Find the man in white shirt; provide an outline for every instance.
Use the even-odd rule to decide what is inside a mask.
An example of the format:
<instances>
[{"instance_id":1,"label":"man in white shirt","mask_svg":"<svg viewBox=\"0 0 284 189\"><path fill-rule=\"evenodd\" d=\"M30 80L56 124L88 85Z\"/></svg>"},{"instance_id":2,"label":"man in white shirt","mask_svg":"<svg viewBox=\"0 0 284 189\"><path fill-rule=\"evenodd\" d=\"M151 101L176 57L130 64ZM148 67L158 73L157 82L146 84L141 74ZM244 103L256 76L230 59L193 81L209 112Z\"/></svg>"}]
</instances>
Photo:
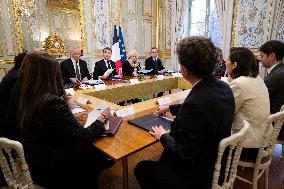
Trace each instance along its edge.
<instances>
[{"instance_id":1,"label":"man in white shirt","mask_svg":"<svg viewBox=\"0 0 284 189\"><path fill-rule=\"evenodd\" d=\"M81 53L81 48L77 47L74 47L70 52L70 58L67 59L61 62L60 66L62 74L62 79L63 77L64 84L69 83L80 83L81 80L84 80L91 79L91 75L90 75L87 67L87 63L83 60L80 59Z\"/></svg>"}]
</instances>

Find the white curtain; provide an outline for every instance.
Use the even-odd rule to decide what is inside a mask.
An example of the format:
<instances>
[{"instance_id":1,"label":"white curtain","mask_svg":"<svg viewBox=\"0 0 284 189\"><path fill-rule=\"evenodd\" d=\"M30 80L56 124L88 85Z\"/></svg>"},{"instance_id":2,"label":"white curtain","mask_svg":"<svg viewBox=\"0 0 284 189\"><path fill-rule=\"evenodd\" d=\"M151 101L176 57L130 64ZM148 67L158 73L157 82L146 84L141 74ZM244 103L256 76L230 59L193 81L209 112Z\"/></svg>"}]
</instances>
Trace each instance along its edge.
<instances>
[{"instance_id":1,"label":"white curtain","mask_svg":"<svg viewBox=\"0 0 284 189\"><path fill-rule=\"evenodd\" d=\"M229 55L230 46L231 42L231 32L232 34L231 27L232 29L233 7L234 1L232 0L215 0L216 7L219 20L220 30L221 28L222 42L222 47L223 57L226 59Z\"/></svg>"},{"instance_id":2,"label":"white curtain","mask_svg":"<svg viewBox=\"0 0 284 189\"><path fill-rule=\"evenodd\" d=\"M176 47L179 40L181 39L182 35L182 29L183 23L185 19L186 13L189 7L188 2L190 1L186 0L172 0L172 27L171 46L171 52L172 66L172 70L177 71L179 70L179 66L176 53Z\"/></svg>"}]
</instances>

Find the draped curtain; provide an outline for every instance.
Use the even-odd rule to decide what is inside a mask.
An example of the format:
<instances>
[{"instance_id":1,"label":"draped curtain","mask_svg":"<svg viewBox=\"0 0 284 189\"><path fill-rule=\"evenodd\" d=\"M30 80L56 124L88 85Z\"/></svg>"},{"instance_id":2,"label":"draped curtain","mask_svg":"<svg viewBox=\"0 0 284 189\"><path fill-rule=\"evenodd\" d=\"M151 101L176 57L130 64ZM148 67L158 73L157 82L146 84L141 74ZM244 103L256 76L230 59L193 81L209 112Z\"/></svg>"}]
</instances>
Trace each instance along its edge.
<instances>
[{"instance_id":1,"label":"draped curtain","mask_svg":"<svg viewBox=\"0 0 284 189\"><path fill-rule=\"evenodd\" d=\"M181 39L182 35L182 29L186 14L189 8L189 1L181 0L172 0L172 23L172 27L171 46L171 50L172 68L173 70L178 71L179 69L179 67L176 52L176 47L179 40Z\"/></svg>"},{"instance_id":2,"label":"draped curtain","mask_svg":"<svg viewBox=\"0 0 284 189\"><path fill-rule=\"evenodd\" d=\"M222 36L222 46L221 48L223 53L223 57L226 58L229 56L229 52L230 48L232 31L231 32L233 17L234 1L232 0L215 0L216 7L219 20L219 23Z\"/></svg>"}]
</instances>

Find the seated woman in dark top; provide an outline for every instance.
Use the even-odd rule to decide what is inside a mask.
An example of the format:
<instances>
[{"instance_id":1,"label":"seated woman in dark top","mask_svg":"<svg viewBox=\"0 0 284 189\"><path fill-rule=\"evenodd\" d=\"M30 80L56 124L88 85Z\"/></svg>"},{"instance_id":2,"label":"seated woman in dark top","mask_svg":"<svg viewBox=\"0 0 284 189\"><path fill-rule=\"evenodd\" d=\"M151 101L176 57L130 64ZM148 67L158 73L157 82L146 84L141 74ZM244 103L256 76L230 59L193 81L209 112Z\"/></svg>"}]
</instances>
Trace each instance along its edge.
<instances>
[{"instance_id":1,"label":"seated woman in dark top","mask_svg":"<svg viewBox=\"0 0 284 189\"><path fill-rule=\"evenodd\" d=\"M140 68L140 62L139 64L138 59L137 52L135 50L131 50L129 53L128 57L128 61L127 59L123 64L122 70L123 74L123 76L137 76L137 72Z\"/></svg>"},{"instance_id":2,"label":"seated woman in dark top","mask_svg":"<svg viewBox=\"0 0 284 189\"><path fill-rule=\"evenodd\" d=\"M0 135L3 136L7 137L11 139L15 139L16 138L12 138L7 132L3 126L5 122L7 110L9 105L9 101L11 94L12 89L18 78L18 70L20 69L22 61L27 54L25 53L19 53L14 59L14 67L5 75L0 83L0 128Z\"/></svg>"},{"instance_id":3,"label":"seated woman in dark top","mask_svg":"<svg viewBox=\"0 0 284 189\"><path fill-rule=\"evenodd\" d=\"M20 88L21 93L18 107L20 127L22 134L22 141L25 151L25 156L30 169L33 181L37 184L50 188L97 188L99 174L102 169L102 154L91 149L94 139L104 133L106 129L104 123L110 118L110 108L105 109L96 121L86 128L79 124L70 110L66 101L66 95L63 86L59 65L57 61L49 55L41 53L32 53L26 57L20 70L21 83Z\"/></svg>"}]
</instances>

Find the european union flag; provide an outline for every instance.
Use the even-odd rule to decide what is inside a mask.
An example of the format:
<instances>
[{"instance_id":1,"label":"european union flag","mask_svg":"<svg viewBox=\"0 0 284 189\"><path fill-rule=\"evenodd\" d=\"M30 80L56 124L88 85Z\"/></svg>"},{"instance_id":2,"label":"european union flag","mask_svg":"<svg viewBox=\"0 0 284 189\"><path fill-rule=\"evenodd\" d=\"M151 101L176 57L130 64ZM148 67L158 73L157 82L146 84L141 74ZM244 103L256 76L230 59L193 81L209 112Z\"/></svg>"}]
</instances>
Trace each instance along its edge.
<instances>
[{"instance_id":1,"label":"european union flag","mask_svg":"<svg viewBox=\"0 0 284 189\"><path fill-rule=\"evenodd\" d=\"M123 37L122 32L121 26L119 26L119 44L120 52L122 63L126 61L127 59L126 50Z\"/></svg>"}]
</instances>

